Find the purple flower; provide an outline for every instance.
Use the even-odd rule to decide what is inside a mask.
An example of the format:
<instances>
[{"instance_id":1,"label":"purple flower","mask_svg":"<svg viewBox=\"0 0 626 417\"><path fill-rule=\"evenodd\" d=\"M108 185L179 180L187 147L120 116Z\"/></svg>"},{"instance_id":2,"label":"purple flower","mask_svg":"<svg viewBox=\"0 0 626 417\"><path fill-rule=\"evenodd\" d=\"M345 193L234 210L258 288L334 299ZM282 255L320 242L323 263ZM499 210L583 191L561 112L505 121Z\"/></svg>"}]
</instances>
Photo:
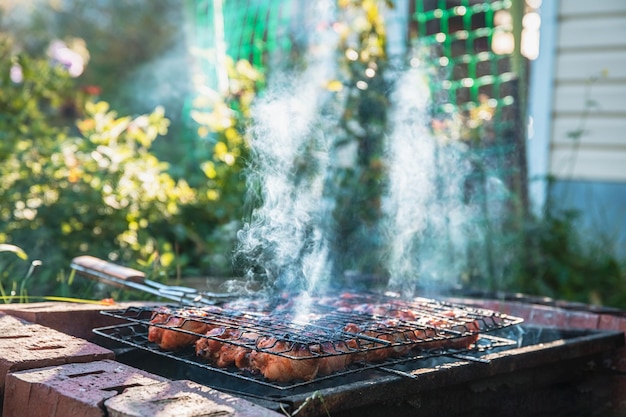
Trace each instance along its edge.
<instances>
[{"instance_id":1,"label":"purple flower","mask_svg":"<svg viewBox=\"0 0 626 417\"><path fill-rule=\"evenodd\" d=\"M11 81L17 84L21 83L23 80L23 76L22 67L18 63L14 63L10 69L10 77Z\"/></svg>"},{"instance_id":2,"label":"purple flower","mask_svg":"<svg viewBox=\"0 0 626 417\"><path fill-rule=\"evenodd\" d=\"M84 70L84 60L82 56L68 47L63 41L55 40L51 42L47 52L50 57L54 62L59 64L66 68L71 77L77 77L81 75Z\"/></svg>"}]
</instances>

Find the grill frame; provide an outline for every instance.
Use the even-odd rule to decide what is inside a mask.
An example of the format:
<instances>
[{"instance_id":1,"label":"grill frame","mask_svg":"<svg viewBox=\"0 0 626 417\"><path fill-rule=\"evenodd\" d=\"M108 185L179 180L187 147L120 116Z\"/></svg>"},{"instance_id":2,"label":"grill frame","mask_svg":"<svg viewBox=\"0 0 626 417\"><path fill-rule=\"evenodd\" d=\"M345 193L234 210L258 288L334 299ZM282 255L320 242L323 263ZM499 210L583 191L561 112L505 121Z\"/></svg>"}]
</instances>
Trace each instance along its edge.
<instances>
[{"instance_id":1,"label":"grill frame","mask_svg":"<svg viewBox=\"0 0 626 417\"><path fill-rule=\"evenodd\" d=\"M393 368L398 364L440 356L464 357L481 362L479 357L463 355L470 347L459 348L452 345L442 349L416 349L416 347L427 347L429 342L447 343L471 336L472 349L477 352L515 344L513 340L486 334L520 324L523 319L489 310L425 298L417 298L409 301L387 296L358 294L349 298L348 306L373 306L375 312L346 311L346 307L337 309L337 305L323 304L329 299L321 298L310 308L318 319L314 324L294 320L288 307L273 309L274 314L266 312L232 310L213 306L202 308L190 306L132 306L118 310L107 310L100 313L124 320L125 324L94 329L94 333L123 344L175 359L214 372L224 374L282 391L337 377L370 369L378 369L392 373L403 373ZM295 360L302 360L352 354L363 354L384 348L407 347L407 353L399 357L388 358L381 362L351 363L346 369L308 381L276 382L234 367L219 368L195 356L192 348L176 352L163 351L154 343L148 341L148 330L150 326L176 331ZM208 324L240 329L241 333L254 332L260 335L252 345L248 338L243 342L200 334L181 328L188 320L201 321ZM258 339L266 336L291 342L288 350L278 351L258 347ZM381 322L399 311L418 313L416 320L395 319L392 326L381 326ZM182 320L175 326L164 323L151 323L152 318L161 313L169 314ZM346 322L357 323L367 334L348 332L342 329ZM311 356L294 356L290 353L303 346L307 348ZM424 316L437 321L439 326L423 320ZM346 343L350 340L358 342L348 349ZM390 334L394 335L393 341L388 339Z\"/></svg>"},{"instance_id":2,"label":"grill frame","mask_svg":"<svg viewBox=\"0 0 626 417\"><path fill-rule=\"evenodd\" d=\"M530 383L529 390L540 390L557 375L556 382L569 380L584 369L588 370L591 363L602 364L607 355L624 346L624 334L618 331L550 328L529 324L523 324L494 334L505 337L519 338L516 345L476 352L464 352L466 356L474 356L480 360L445 355L420 359L397 365L399 372L390 372L382 368L365 369L361 372L323 380L290 389L277 389L184 363L174 358L156 355L152 352L100 338L100 342L114 350L118 361L173 380L187 379L241 397L278 412L296 414L300 417L319 417L329 415L342 417L383 415L399 407L398 415L414 414L416 404L431 409L431 403L438 404L438 408L424 411L423 415L485 415L475 407L495 401L491 406L517 398L516 391L510 392L511 385ZM463 403L462 412L455 408L469 389L475 402ZM545 378L549 381L540 383L538 379Z\"/></svg>"},{"instance_id":3,"label":"grill frame","mask_svg":"<svg viewBox=\"0 0 626 417\"><path fill-rule=\"evenodd\" d=\"M477 362L487 362L481 355L494 349L509 347L515 345L515 341L507 338L490 335L481 335L473 349L448 349L440 351L432 351L395 358L390 358L380 362L361 362L350 364L347 369L323 376L318 376L312 380L308 381L276 382L264 379L261 375L238 369L234 367L220 368L209 363L196 356L193 350L189 348L174 352L162 350L154 343L148 341L146 323L126 323L120 325L116 325L92 329L95 334L133 348L149 352L158 356L175 360L213 373L217 373L265 387L278 392L289 392L301 387L305 387L325 381L333 380L345 376L371 370L376 370L414 380L414 375L393 368L398 365L440 357L444 357Z\"/></svg>"},{"instance_id":4,"label":"grill frame","mask_svg":"<svg viewBox=\"0 0 626 417\"><path fill-rule=\"evenodd\" d=\"M383 348L408 346L415 349L430 342L443 342L491 332L522 323L524 319L490 310L419 297L409 301L391 297L372 294L365 295L350 296L349 304L342 310L337 310L336 305L323 304L324 300L309 306L310 315L304 318L296 311L284 306L267 311L244 311L212 306L203 308L187 306L157 306L129 307L125 309L101 311L103 314L127 321L179 332L296 360L301 360L358 353L366 353ZM211 326L239 330L239 338L224 339L187 330L183 327L188 321L199 322ZM273 346L259 347L258 341L264 338L273 338L277 340L290 342L290 350L274 351ZM302 347L309 348L310 356L294 355L290 353ZM165 322L151 322L158 313L170 316ZM376 312L352 310L354 306L371 306ZM254 345L242 335L254 333L257 337ZM358 332L346 330L346 324L356 324ZM171 324L172 319L182 319L178 324ZM416 317L405 318L408 313ZM405 314L400 318L396 317L398 313Z\"/></svg>"}]
</instances>

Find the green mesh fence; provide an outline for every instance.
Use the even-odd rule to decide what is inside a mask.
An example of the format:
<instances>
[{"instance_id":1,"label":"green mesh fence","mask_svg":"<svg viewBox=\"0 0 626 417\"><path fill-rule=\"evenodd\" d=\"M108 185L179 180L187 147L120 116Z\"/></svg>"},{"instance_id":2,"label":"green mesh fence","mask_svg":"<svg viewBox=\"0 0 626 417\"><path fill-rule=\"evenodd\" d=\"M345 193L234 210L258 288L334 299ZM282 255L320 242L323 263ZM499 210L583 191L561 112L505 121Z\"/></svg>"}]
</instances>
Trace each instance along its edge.
<instances>
[{"instance_id":1,"label":"green mesh fence","mask_svg":"<svg viewBox=\"0 0 626 417\"><path fill-rule=\"evenodd\" d=\"M524 170L523 133L520 129L522 117L520 102L520 68L516 68L512 51L496 53L498 41L508 41L511 48L513 41L513 2L509 0L481 1L470 0L423 0L411 2L410 38L419 40L421 44L436 50L436 63L446 75L440 85L432 85L433 89L442 93L446 100L439 110L462 118L462 138L469 143L474 153L476 165L475 175L477 182L482 178L499 178L524 202ZM484 199L491 200L503 197L485 192Z\"/></svg>"},{"instance_id":2,"label":"green mesh fence","mask_svg":"<svg viewBox=\"0 0 626 417\"><path fill-rule=\"evenodd\" d=\"M192 39L200 55L205 54L201 60L203 66L202 73L206 78L208 86L217 86L219 77L218 70L222 53L236 60L245 59L261 70L268 66L272 54L279 52L289 52L294 45L288 29L294 24L296 14L296 2L291 0L190 0L188 6L193 27Z\"/></svg>"},{"instance_id":3,"label":"green mesh fence","mask_svg":"<svg viewBox=\"0 0 626 417\"><path fill-rule=\"evenodd\" d=\"M412 41L417 40L437 51L439 58L438 64L446 74L445 81L432 87L445 95L445 103L440 110L445 113L460 115L463 119L464 138L484 147L489 144L488 153L512 152L513 142L503 140L515 127L519 116L516 101L519 77L511 63L511 54L497 54L491 50L495 35L512 29L496 25L496 13L511 9L512 0L479 1L475 0L418 0L409 2L409 17L408 38ZM224 54L236 59L246 59L259 69L271 68L272 55L288 56L298 44L294 37L302 27L305 17L301 15L305 3L298 0L189 0L188 8L193 26L192 39L201 54L206 54L205 59L199 60L206 85L218 87L220 62ZM505 146L508 150L494 149L494 145Z\"/></svg>"},{"instance_id":4,"label":"green mesh fence","mask_svg":"<svg viewBox=\"0 0 626 417\"><path fill-rule=\"evenodd\" d=\"M494 34L498 29L494 23L494 16L496 12L510 8L510 1L477 2L468 0L457 2L441 0L436 2L415 1L413 13L413 33L426 45L435 45L441 49L442 65L451 67L450 77L445 86L449 92L451 100L460 105L461 109L466 110L473 108L483 94L497 100L494 106L502 107L513 103L512 92L507 90L507 83L516 78L516 74L510 71L510 54L499 55L491 51ZM458 4L450 7L449 3Z\"/></svg>"},{"instance_id":5,"label":"green mesh fence","mask_svg":"<svg viewBox=\"0 0 626 417\"><path fill-rule=\"evenodd\" d=\"M516 11L512 0L479 1L475 0L416 0L410 6L409 38L414 39L436 51L434 64L439 66L444 75L442 83L431 87L443 100L438 112L461 118L461 139L468 143L472 156L473 166L472 173L467 180L473 199L480 202L483 212L481 229L487 232L486 242L471 249L468 258L479 259L485 263L481 269L487 270L491 281L485 284L495 287L499 287L504 275L502 253L506 252L520 231L519 218L525 204L525 157L520 88L521 75L512 51L497 51L498 41L514 43L513 24ZM502 211L509 220L502 220Z\"/></svg>"}]
</instances>

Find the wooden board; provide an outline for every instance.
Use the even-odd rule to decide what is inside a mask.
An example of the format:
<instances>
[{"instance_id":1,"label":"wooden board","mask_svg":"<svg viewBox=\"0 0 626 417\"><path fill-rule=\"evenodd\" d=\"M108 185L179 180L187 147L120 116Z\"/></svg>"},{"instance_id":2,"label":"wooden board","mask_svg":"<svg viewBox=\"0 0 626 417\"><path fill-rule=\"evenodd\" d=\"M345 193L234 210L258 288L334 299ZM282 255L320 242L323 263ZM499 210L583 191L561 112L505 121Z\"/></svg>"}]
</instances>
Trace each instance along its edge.
<instances>
[{"instance_id":1,"label":"wooden board","mask_svg":"<svg viewBox=\"0 0 626 417\"><path fill-rule=\"evenodd\" d=\"M556 146L571 146L575 141L568 135L572 132L582 129L583 133L580 137L580 143L584 146L596 146L600 148L612 147L620 150L626 152L626 115L623 117L614 117L592 116L585 120L575 116L558 116L553 119L553 124L552 143Z\"/></svg>"},{"instance_id":2,"label":"wooden board","mask_svg":"<svg viewBox=\"0 0 626 417\"><path fill-rule=\"evenodd\" d=\"M626 182L626 152L616 152L612 150L602 150L583 148L579 148L576 153L573 146L558 146L553 148L551 152L550 169L550 173L561 179L570 180L588 180L607 181Z\"/></svg>"},{"instance_id":3,"label":"wooden board","mask_svg":"<svg viewBox=\"0 0 626 417\"><path fill-rule=\"evenodd\" d=\"M594 77L606 81L614 82L621 81L626 81L626 47L621 51L599 49L588 51L570 51L558 54L556 60L556 65L557 77L559 81L569 81L586 82ZM626 25L626 19L623 24Z\"/></svg>"},{"instance_id":4,"label":"wooden board","mask_svg":"<svg viewBox=\"0 0 626 417\"><path fill-rule=\"evenodd\" d=\"M568 83L561 84L557 83L555 87L554 106L554 114L557 116L567 113L581 114L588 108L592 114L599 116L604 114L607 115L619 116L622 114L626 117L626 83L602 83L598 82L590 86L583 84L576 83L572 84ZM593 103L588 103L589 99Z\"/></svg>"},{"instance_id":5,"label":"wooden board","mask_svg":"<svg viewBox=\"0 0 626 417\"><path fill-rule=\"evenodd\" d=\"M560 2L561 4L561 16L567 17L572 16L581 16L579 15L587 16L595 14L601 14L612 13L610 14L622 13L626 14L626 2L623 0L602 0L598 1L582 0L564 0ZM553 0L543 0L546 1L555 1Z\"/></svg>"},{"instance_id":6,"label":"wooden board","mask_svg":"<svg viewBox=\"0 0 626 417\"><path fill-rule=\"evenodd\" d=\"M598 18L593 18L593 14L586 18L574 19L567 19L559 21L558 36L558 49L570 48L574 49L587 48L599 48L608 49L626 46L626 15L616 15L608 15ZM592 5L589 9L593 10Z\"/></svg>"}]
</instances>

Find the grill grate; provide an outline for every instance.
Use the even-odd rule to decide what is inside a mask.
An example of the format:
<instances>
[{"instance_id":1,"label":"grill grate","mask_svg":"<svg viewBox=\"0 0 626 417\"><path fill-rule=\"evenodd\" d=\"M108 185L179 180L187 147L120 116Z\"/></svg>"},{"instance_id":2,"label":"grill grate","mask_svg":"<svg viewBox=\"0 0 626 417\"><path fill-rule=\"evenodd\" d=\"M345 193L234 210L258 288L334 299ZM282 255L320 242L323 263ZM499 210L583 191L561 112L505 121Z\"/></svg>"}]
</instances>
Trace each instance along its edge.
<instances>
[{"instance_id":1,"label":"grill grate","mask_svg":"<svg viewBox=\"0 0 626 417\"><path fill-rule=\"evenodd\" d=\"M452 355L472 347L478 350L502 345L503 341L493 337L487 337L485 333L521 323L522 319L492 311L423 298L408 300L379 295L346 293L338 298L321 297L314 299L291 298L270 309L264 308L242 309L247 303L241 300L229 305L204 307L159 306L143 307L132 306L122 310L106 310L101 313L125 320L127 324L94 330L94 332L126 344L242 378L277 386L273 381L265 381L249 372L229 365L215 366L218 362L206 363L215 359L212 355L201 359L190 346L197 340L206 344L216 341L221 346L233 346L248 352L260 352L297 361L351 355L345 369L332 373L330 377L370 368L384 368L403 361L439 355ZM187 340L174 348L167 348L160 342L149 337L151 331ZM308 305L306 315L294 306ZM247 307L254 307L267 304L252 302Z\"/></svg>"},{"instance_id":2,"label":"grill grate","mask_svg":"<svg viewBox=\"0 0 626 417\"><path fill-rule=\"evenodd\" d=\"M184 308L174 306L146 307L131 307L121 310L108 310L101 313L126 320L152 326L265 352L298 360L355 353L391 347L408 346L427 349L432 346L441 346L431 342L443 342L488 332L521 323L522 319L488 310L473 308L425 298L417 298L409 301L388 297L358 294L345 294L338 300L321 298L312 303L306 316L301 315L291 304L283 304L269 312L232 310L227 303L224 307ZM227 340L222 334L208 335L204 332L197 333L190 329L192 323L206 324L209 328L220 327L230 330ZM267 339L290 342L284 349L278 349L275 343L268 344ZM158 315L164 315L161 323L152 321ZM302 347L308 348L308 355L301 354Z\"/></svg>"},{"instance_id":3,"label":"grill grate","mask_svg":"<svg viewBox=\"0 0 626 417\"><path fill-rule=\"evenodd\" d=\"M517 342L506 338L489 335L481 335L471 352L453 349L442 351L414 352L409 355L399 358L391 358L376 363L356 362L351 364L344 370L325 376L317 376L314 380L304 381L277 382L265 379L262 375L238 369L233 366L226 368L219 368L198 358L193 350L189 348L173 352L164 351L158 348L155 344L148 341L146 324L141 323L127 323L127 324L104 327L93 330L96 334L138 349L181 362L199 368L249 382L283 392L310 385L369 370L377 370L415 380L416 376L397 367L405 364L437 357L443 356L475 362L486 362L480 356L482 352L489 351L493 349L514 346Z\"/></svg>"}]
</instances>

